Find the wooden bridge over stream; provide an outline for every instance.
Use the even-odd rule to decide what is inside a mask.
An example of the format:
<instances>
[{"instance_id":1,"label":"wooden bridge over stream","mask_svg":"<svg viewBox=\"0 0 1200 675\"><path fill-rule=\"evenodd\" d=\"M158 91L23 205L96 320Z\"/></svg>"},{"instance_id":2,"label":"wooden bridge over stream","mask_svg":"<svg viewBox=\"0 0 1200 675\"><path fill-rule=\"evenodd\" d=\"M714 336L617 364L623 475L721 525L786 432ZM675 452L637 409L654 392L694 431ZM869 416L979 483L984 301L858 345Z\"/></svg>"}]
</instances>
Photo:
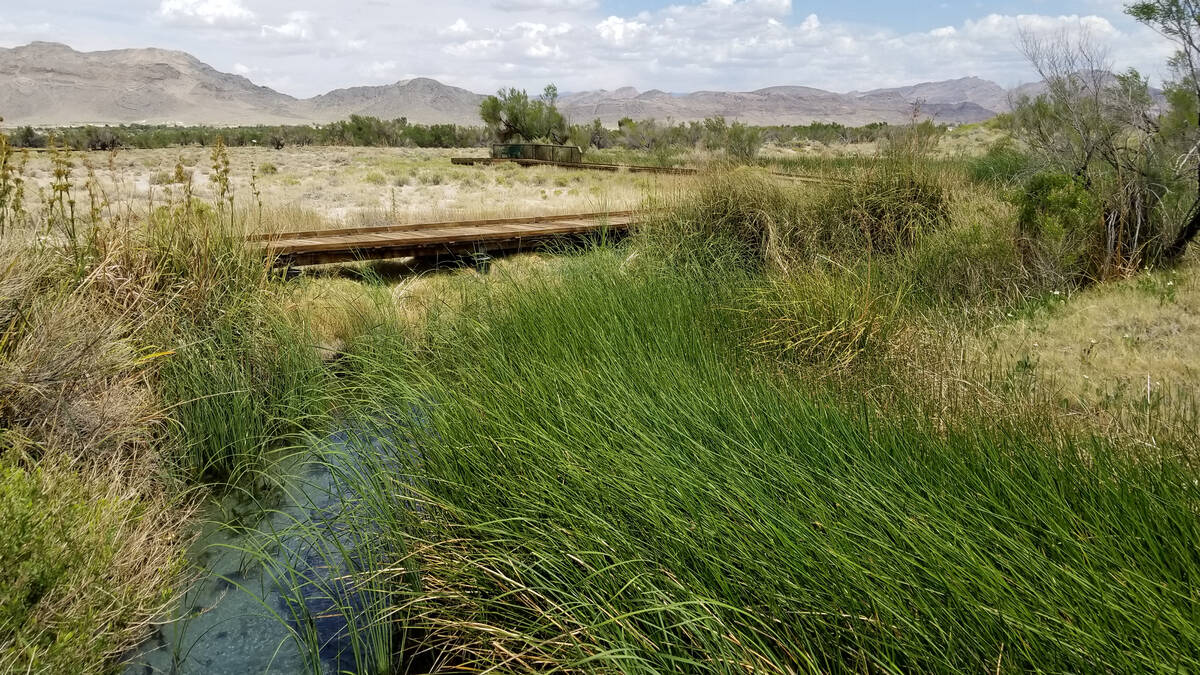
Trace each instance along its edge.
<instances>
[{"instance_id":1,"label":"wooden bridge over stream","mask_svg":"<svg viewBox=\"0 0 1200 675\"><path fill-rule=\"evenodd\" d=\"M528 250L556 239L609 232L622 234L634 223L638 212L632 211L605 212L375 226L255 235L247 238L248 245L258 248L278 266L288 267L378 259L456 257Z\"/></svg>"}]
</instances>

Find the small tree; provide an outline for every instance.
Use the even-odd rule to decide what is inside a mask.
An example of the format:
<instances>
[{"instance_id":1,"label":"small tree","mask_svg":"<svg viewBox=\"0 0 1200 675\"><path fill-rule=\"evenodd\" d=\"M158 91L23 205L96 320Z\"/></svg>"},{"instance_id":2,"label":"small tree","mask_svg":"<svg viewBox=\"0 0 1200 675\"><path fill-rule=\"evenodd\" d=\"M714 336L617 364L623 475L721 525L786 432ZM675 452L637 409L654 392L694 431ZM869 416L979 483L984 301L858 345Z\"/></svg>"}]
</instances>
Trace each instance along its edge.
<instances>
[{"instance_id":1,"label":"small tree","mask_svg":"<svg viewBox=\"0 0 1200 675\"><path fill-rule=\"evenodd\" d=\"M1088 219L1076 208L1070 239L1081 247L1079 254L1089 263L1078 267L1087 278L1101 278L1178 258L1194 233L1179 224L1193 220L1196 209L1194 193L1169 157L1174 139L1165 134L1146 79L1134 70L1115 76L1104 53L1083 36L1073 41L1064 35L1050 41L1025 32L1022 37L1025 54L1043 79L1045 91L1036 98L1025 98L1014 103L1013 129L1037 155L1046 170L1065 176L1094 197L1086 202L1096 211ZM1072 191L1051 176L1036 176L1024 194L1022 230L1032 248L1057 240L1043 224L1059 222L1047 215L1054 211L1054 200ZM1032 190L1033 184L1058 186L1051 190ZM1180 209L1181 200L1192 206Z\"/></svg>"},{"instance_id":2,"label":"small tree","mask_svg":"<svg viewBox=\"0 0 1200 675\"><path fill-rule=\"evenodd\" d=\"M560 145L568 139L568 126L565 118L557 109L558 89L552 84L546 87L539 99L531 99L525 91L512 88L500 90L496 96L489 96L480 105L480 116L487 127L501 142L547 140Z\"/></svg>"},{"instance_id":3,"label":"small tree","mask_svg":"<svg viewBox=\"0 0 1200 675\"><path fill-rule=\"evenodd\" d=\"M748 162L754 159L763 143L760 129L748 126L740 122L734 122L725 133L725 141L724 146L727 156L738 161Z\"/></svg>"},{"instance_id":4,"label":"small tree","mask_svg":"<svg viewBox=\"0 0 1200 675\"><path fill-rule=\"evenodd\" d=\"M1155 0L1129 4L1125 11L1131 16L1174 42L1179 49L1171 64L1177 79L1168 89L1168 94L1175 94L1171 105L1174 110L1186 109L1197 123L1195 127L1184 123L1177 131L1187 146L1177 165L1177 170L1194 174L1197 187L1197 193L1183 226L1165 252L1166 256L1173 259L1181 257L1189 244L1200 232L1200 161L1197 157L1200 142L1197 138L1200 127L1200 59L1200 2L1193 0Z\"/></svg>"}]
</instances>

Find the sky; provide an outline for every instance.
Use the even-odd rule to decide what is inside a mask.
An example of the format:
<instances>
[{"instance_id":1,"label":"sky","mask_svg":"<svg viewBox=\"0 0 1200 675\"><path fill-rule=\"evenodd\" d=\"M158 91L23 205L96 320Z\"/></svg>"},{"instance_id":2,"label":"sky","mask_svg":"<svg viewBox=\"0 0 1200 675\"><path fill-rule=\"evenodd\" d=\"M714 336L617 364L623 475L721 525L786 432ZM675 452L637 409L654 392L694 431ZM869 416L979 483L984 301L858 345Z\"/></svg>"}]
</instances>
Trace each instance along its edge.
<instances>
[{"instance_id":1,"label":"sky","mask_svg":"<svg viewBox=\"0 0 1200 675\"><path fill-rule=\"evenodd\" d=\"M805 85L844 93L975 75L1011 86L1036 79L1017 47L1021 29L1051 35L1083 33L1106 50L1115 69L1135 67L1156 81L1164 75L1171 44L1124 15L1122 0L1006 0L953 2L753 0L439 0L391 2L379 0L61 0L51 3L28 0L0 0L0 46L13 47L36 39L63 42L83 51L153 46L187 51L208 64L295 96L305 97L348 86L389 83L420 76L484 93L509 85L537 91L552 81L564 92L625 87L682 92L701 90L748 90L777 85Z\"/></svg>"}]
</instances>

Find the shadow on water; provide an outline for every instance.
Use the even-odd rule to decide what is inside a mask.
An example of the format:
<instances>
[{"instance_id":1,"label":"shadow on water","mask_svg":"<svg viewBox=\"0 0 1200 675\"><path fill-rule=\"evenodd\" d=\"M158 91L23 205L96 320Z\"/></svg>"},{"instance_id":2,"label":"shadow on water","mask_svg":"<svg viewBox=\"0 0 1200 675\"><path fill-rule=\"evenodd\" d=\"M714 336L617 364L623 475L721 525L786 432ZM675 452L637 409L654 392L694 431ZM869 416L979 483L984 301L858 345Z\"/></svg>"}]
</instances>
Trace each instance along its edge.
<instances>
[{"instance_id":1,"label":"shadow on water","mask_svg":"<svg viewBox=\"0 0 1200 675\"><path fill-rule=\"evenodd\" d=\"M410 510L411 465L420 459L413 442L396 442L381 435L398 427L370 424L316 441L307 456L294 462L275 505L268 507L252 499L229 497L216 506L194 550L193 562L205 573L181 598L173 613L127 661L125 675L161 674L350 673L365 675L404 671L418 665L394 663L404 639L402 617L392 615L402 589L418 582L415 570L395 570L397 560L403 559L402 544L388 539L378 526L381 518L405 517L396 510Z\"/></svg>"}]
</instances>

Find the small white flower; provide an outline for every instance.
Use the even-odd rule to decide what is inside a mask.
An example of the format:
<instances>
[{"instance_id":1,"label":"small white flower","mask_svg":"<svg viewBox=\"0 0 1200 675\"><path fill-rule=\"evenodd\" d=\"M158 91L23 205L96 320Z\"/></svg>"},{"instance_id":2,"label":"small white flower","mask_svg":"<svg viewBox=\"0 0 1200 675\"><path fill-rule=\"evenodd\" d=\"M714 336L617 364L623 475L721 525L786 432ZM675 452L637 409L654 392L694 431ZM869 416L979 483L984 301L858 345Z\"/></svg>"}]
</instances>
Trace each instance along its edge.
<instances>
[{"instance_id":1,"label":"small white flower","mask_svg":"<svg viewBox=\"0 0 1200 675\"><path fill-rule=\"evenodd\" d=\"M1170 287L1174 286L1174 282L1172 281L1171 281L1167 283L1167 286Z\"/></svg>"}]
</instances>

